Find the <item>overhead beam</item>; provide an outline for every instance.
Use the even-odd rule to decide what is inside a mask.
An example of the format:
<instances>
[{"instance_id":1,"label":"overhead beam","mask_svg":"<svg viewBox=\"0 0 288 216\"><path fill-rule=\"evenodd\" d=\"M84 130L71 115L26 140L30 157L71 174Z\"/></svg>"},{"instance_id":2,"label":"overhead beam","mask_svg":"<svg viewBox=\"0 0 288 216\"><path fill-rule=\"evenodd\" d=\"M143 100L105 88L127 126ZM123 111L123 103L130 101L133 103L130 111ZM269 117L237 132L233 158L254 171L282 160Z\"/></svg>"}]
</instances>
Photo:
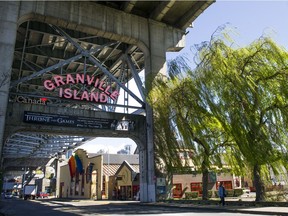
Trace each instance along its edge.
<instances>
[{"instance_id":1,"label":"overhead beam","mask_svg":"<svg viewBox=\"0 0 288 216\"><path fill-rule=\"evenodd\" d=\"M36 140L45 141L45 139L40 137L36 135L37 136L33 136L25 134L20 133L16 133L12 135L14 136L12 137L16 136L20 137L29 138Z\"/></svg>"},{"instance_id":2,"label":"overhead beam","mask_svg":"<svg viewBox=\"0 0 288 216\"><path fill-rule=\"evenodd\" d=\"M169 1L162 1L154 10L150 15L150 18L157 21L161 21L163 17L164 17L174 4L176 1L177 0L173 0Z\"/></svg>"},{"instance_id":3,"label":"overhead beam","mask_svg":"<svg viewBox=\"0 0 288 216\"><path fill-rule=\"evenodd\" d=\"M9 142L12 141L20 143L25 143L34 145L38 145L41 143L39 142L34 142L28 141L24 139L9 138Z\"/></svg>"},{"instance_id":4,"label":"overhead beam","mask_svg":"<svg viewBox=\"0 0 288 216\"><path fill-rule=\"evenodd\" d=\"M82 58L83 57L83 53L81 53L73 57L63 61L60 61L60 62L56 64L41 70L37 72L25 77L11 83L10 88L14 87L20 83L28 81L43 74L54 70L64 66L65 65L78 60ZM104 48L102 47L113 45L111 44L115 44L115 42L107 44L106 44L94 49L90 50L91 51L86 51L87 53L92 54L102 49Z\"/></svg>"},{"instance_id":5,"label":"overhead beam","mask_svg":"<svg viewBox=\"0 0 288 216\"><path fill-rule=\"evenodd\" d=\"M139 76L139 73L137 73L136 69L132 61L130 56L126 55L125 54L125 58L127 62L132 74L138 89L143 101L146 101L145 90L143 87L143 84Z\"/></svg>"},{"instance_id":6,"label":"overhead beam","mask_svg":"<svg viewBox=\"0 0 288 216\"><path fill-rule=\"evenodd\" d=\"M60 28L56 26L53 26L53 27L58 33L64 37L72 44L81 52L83 56L85 56L93 63L100 68L101 71L106 74L109 78L115 82L122 88L127 92L139 103L143 106L145 106L145 103L140 99L131 91L116 78L114 77L112 73L105 68L94 56L92 56L90 52L81 47L81 45L75 41L65 32Z\"/></svg>"},{"instance_id":7,"label":"overhead beam","mask_svg":"<svg viewBox=\"0 0 288 216\"><path fill-rule=\"evenodd\" d=\"M187 23L191 23L189 24L192 25L192 23L209 5L211 5L211 2L203 1L195 1L195 2L189 10L178 20L174 23L175 26L181 28L186 27L187 29Z\"/></svg>"},{"instance_id":8,"label":"overhead beam","mask_svg":"<svg viewBox=\"0 0 288 216\"><path fill-rule=\"evenodd\" d=\"M125 1L122 6L122 10L127 13L130 13L133 9L137 1Z\"/></svg>"}]
</instances>

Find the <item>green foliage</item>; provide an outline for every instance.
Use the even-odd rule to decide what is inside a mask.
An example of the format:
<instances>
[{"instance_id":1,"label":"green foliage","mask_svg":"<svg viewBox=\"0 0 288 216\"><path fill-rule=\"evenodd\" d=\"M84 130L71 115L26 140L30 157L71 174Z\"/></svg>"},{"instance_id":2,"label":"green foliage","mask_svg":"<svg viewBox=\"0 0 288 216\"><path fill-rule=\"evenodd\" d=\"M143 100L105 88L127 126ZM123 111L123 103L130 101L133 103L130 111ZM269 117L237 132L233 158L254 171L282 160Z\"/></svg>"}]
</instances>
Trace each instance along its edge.
<instances>
[{"instance_id":1,"label":"green foliage","mask_svg":"<svg viewBox=\"0 0 288 216\"><path fill-rule=\"evenodd\" d=\"M171 122L170 116L172 112L169 110L170 98L170 88L164 80L163 77L159 77L157 85L159 87L154 89L150 93L148 100L153 108L154 112L154 130L155 156L157 167L162 167L164 163L164 168L168 175L173 173L173 170L178 169L176 170L181 171L183 167L181 161L177 153L182 148L181 143L178 142L175 133L175 127Z\"/></svg>"},{"instance_id":2,"label":"green foliage","mask_svg":"<svg viewBox=\"0 0 288 216\"><path fill-rule=\"evenodd\" d=\"M209 96L203 98L211 111L215 114L216 118L220 121L226 132L230 134L241 152L241 156L244 157L248 164L254 171L254 180L257 180L256 185L261 190L264 178L263 172L267 169L267 165L271 166L275 169L280 168L279 164L287 153L285 128L287 128L287 88L283 88L286 82L288 73L288 56L286 52L278 47L270 38L261 38L247 47L238 49L233 49L222 40L214 40L211 44L200 51L199 58L201 62L195 72L207 82L202 82L204 89L209 89ZM229 162L234 164L234 169L239 169L235 162L244 164L242 158L234 154L234 158L228 158ZM229 149L230 154L234 150Z\"/></svg>"},{"instance_id":3,"label":"green foliage","mask_svg":"<svg viewBox=\"0 0 288 216\"><path fill-rule=\"evenodd\" d=\"M229 197L237 197L242 195L243 193L243 189L226 189L226 196ZM219 198L218 191L214 191L214 196L217 198Z\"/></svg>"},{"instance_id":4,"label":"green foliage","mask_svg":"<svg viewBox=\"0 0 288 216\"><path fill-rule=\"evenodd\" d=\"M197 66L195 70L188 69L182 59L173 63L172 79L158 80L155 84L156 88L151 91L148 100L154 111L156 152L158 159L165 161L166 168L172 170L172 166L182 167L181 161L177 157L176 151L188 150L193 152L193 163L197 170L203 172L203 198L206 197L208 177L207 173L214 165L221 169L225 165L229 165L233 173L239 175L247 172L253 176L256 187L256 201L262 201L264 197L264 183L269 177L270 170L277 174L283 172L282 167L288 167L286 162L288 158L287 148L288 92L286 85L288 76L288 53L277 45L269 38L262 37L246 47L242 48L235 48L226 29L222 27L219 32L211 37L211 41L197 46L196 62ZM186 72L184 77L176 76L183 69L183 64Z\"/></svg>"},{"instance_id":5,"label":"green foliage","mask_svg":"<svg viewBox=\"0 0 288 216\"><path fill-rule=\"evenodd\" d=\"M212 198L213 194L213 190L208 190L208 197L211 198Z\"/></svg>"},{"instance_id":6,"label":"green foliage","mask_svg":"<svg viewBox=\"0 0 288 216\"><path fill-rule=\"evenodd\" d=\"M185 192L185 199L193 199L198 198L199 194L199 192L197 191L194 191L190 192Z\"/></svg>"},{"instance_id":7,"label":"green foliage","mask_svg":"<svg viewBox=\"0 0 288 216\"><path fill-rule=\"evenodd\" d=\"M229 197L233 197L234 195L234 190L232 189L228 189L224 190L226 191L226 196Z\"/></svg>"},{"instance_id":8,"label":"green foliage","mask_svg":"<svg viewBox=\"0 0 288 216\"><path fill-rule=\"evenodd\" d=\"M238 189L234 189L234 196L237 197L243 195L244 191L243 193L243 189L239 188Z\"/></svg>"}]
</instances>

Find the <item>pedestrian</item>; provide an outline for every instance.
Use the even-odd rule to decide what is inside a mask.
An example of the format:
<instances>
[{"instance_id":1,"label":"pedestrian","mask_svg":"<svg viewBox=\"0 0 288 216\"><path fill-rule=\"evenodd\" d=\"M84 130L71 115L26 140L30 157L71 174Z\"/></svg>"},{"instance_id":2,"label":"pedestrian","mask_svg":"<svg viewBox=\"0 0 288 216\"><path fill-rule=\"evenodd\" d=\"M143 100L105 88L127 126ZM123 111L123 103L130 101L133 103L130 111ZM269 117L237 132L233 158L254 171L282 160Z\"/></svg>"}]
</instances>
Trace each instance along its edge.
<instances>
[{"instance_id":1,"label":"pedestrian","mask_svg":"<svg viewBox=\"0 0 288 216\"><path fill-rule=\"evenodd\" d=\"M225 204L225 199L226 193L225 189L223 185L223 181L222 183L221 181L218 189L218 193L220 200L220 205L224 206Z\"/></svg>"}]
</instances>

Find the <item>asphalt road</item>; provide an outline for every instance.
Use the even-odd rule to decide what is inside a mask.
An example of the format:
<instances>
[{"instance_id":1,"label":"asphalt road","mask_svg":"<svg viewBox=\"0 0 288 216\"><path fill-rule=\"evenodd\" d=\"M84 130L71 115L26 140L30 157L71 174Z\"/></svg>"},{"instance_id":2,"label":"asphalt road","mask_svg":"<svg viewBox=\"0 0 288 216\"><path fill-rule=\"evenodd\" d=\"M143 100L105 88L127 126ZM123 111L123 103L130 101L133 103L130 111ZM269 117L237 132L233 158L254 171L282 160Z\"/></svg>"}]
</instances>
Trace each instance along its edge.
<instances>
[{"instance_id":1,"label":"asphalt road","mask_svg":"<svg viewBox=\"0 0 288 216\"><path fill-rule=\"evenodd\" d=\"M165 216L190 216L199 215L204 216L217 215L222 216L220 215L230 216L253 215L251 214L244 214L220 212L216 212L210 209L204 210L190 209L170 207L141 205L136 202L126 202L122 201L114 202L104 201L82 200L63 200L51 199L25 200L14 198L12 199L6 199L0 201L0 212L4 213L5 216L77 216L88 216L95 215L100 216L123 215L140 216L138 215L149 216L154 216L158 215Z\"/></svg>"}]
</instances>

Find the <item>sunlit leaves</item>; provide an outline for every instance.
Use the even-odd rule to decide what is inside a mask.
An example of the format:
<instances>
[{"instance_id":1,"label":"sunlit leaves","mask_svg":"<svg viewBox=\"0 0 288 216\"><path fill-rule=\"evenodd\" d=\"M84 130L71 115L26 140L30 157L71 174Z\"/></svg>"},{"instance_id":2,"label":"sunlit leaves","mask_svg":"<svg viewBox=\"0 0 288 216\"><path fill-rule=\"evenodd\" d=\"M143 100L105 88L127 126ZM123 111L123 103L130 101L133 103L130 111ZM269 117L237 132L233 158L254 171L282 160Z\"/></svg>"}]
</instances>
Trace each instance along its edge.
<instances>
[{"instance_id":1,"label":"sunlit leaves","mask_svg":"<svg viewBox=\"0 0 288 216\"><path fill-rule=\"evenodd\" d=\"M209 47L205 47L205 50L199 50L199 55L200 63L194 73L198 73L198 77L203 76L203 81L204 89L208 89L215 94L221 103L207 97L207 103L213 115L217 117L225 129L233 138L246 161L253 168L254 176L257 184L262 188L260 176L268 165L278 165L287 153L284 146L287 146L287 91L285 87L288 73L288 59L287 52L276 45L271 39L263 37L257 40L247 47L235 49L225 40L215 40L211 42ZM228 159L230 163L236 165L233 158ZM260 195L259 200L264 199Z\"/></svg>"},{"instance_id":2,"label":"sunlit leaves","mask_svg":"<svg viewBox=\"0 0 288 216\"><path fill-rule=\"evenodd\" d=\"M171 167L180 164L173 153L182 149L189 149L194 152L193 162L198 170L204 171L211 170L217 167L221 169L224 164L228 165L234 173L239 174L246 172L253 173L257 192L256 201L264 200L263 191L263 183L270 171L281 172L282 168L287 166L288 155L287 146L288 137L287 133L288 113L288 90L287 86L288 74L288 53L269 38L262 37L247 46L242 48L236 47L226 29L222 27L211 37L211 41L195 46L197 53L193 58L197 66L194 70L188 68L184 58L179 58L174 61L170 62L170 78L162 79L155 83L155 87L151 92L149 100L154 110L156 125L157 136L162 136L158 140L156 149L161 150L159 156L172 158L166 159ZM181 144L176 140L181 138Z\"/></svg>"}]
</instances>

